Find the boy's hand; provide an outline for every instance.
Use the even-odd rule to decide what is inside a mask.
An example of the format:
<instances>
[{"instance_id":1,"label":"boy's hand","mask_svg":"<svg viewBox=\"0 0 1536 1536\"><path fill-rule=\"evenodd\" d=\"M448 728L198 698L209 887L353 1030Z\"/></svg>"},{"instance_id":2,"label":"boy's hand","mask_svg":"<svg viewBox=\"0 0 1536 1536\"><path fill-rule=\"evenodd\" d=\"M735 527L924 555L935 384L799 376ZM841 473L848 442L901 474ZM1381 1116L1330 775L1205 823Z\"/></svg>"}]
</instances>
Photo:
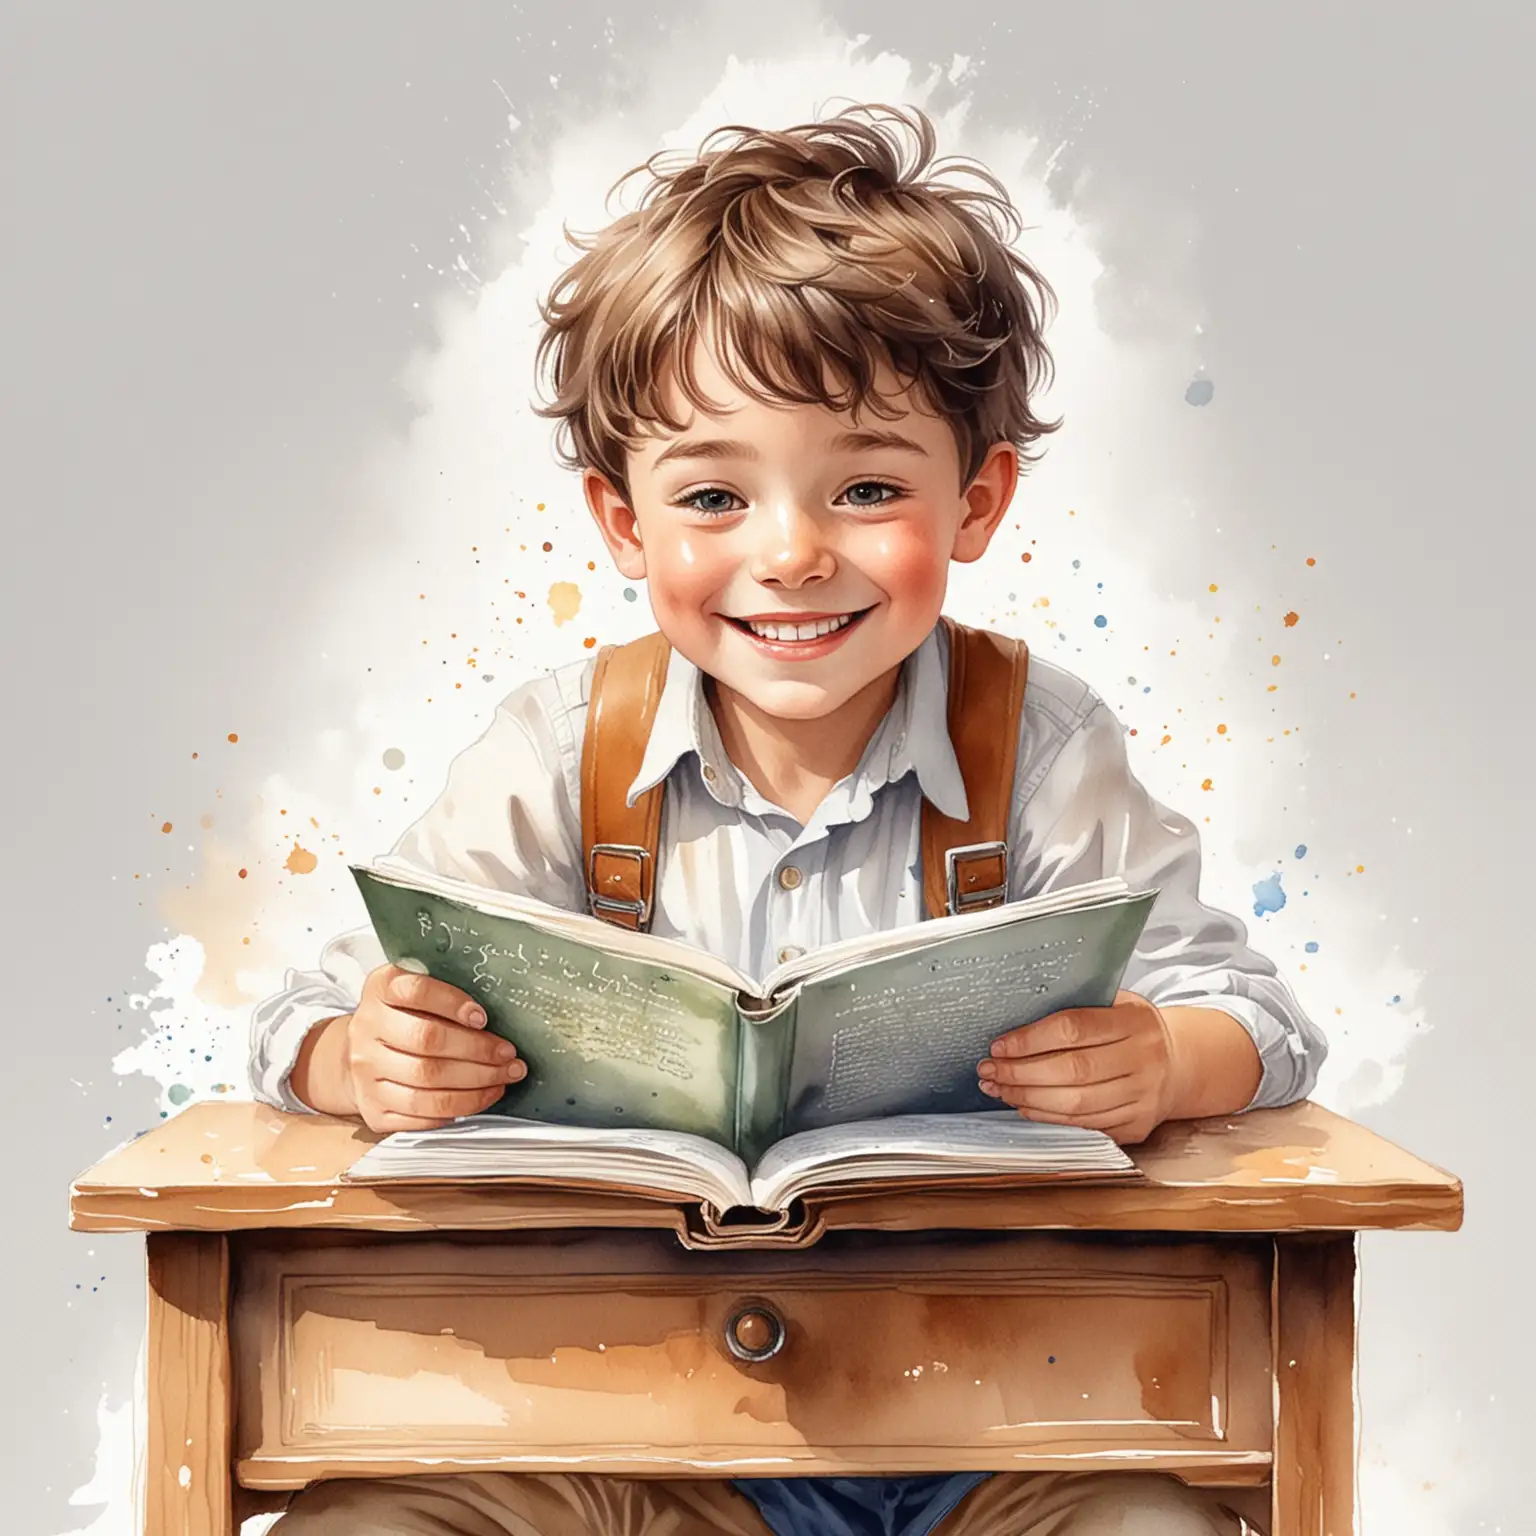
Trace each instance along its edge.
<instances>
[{"instance_id":1,"label":"boy's hand","mask_svg":"<svg viewBox=\"0 0 1536 1536\"><path fill-rule=\"evenodd\" d=\"M1121 990L1111 1007L1067 1010L1016 1029L994 1041L989 1058L978 1065L980 1088L1031 1119L1102 1130L1123 1144L1144 1140L1163 1120L1238 1113L1253 1101L1262 1080L1262 1062L1250 1033L1229 1013L1208 1007L1178 1006L1162 1010L1137 994Z\"/></svg>"},{"instance_id":2,"label":"boy's hand","mask_svg":"<svg viewBox=\"0 0 1536 1536\"><path fill-rule=\"evenodd\" d=\"M1100 1129L1122 1143L1139 1142L1170 1114L1174 1093L1175 1066L1173 1036L1160 1010L1138 994L1121 991L1111 1007L1067 1010L1010 1031L993 1042L990 1057L977 1066L982 1091L1012 1106L1028 1119Z\"/></svg>"},{"instance_id":3,"label":"boy's hand","mask_svg":"<svg viewBox=\"0 0 1536 1536\"><path fill-rule=\"evenodd\" d=\"M485 1030L486 1013L466 992L438 980L385 964L368 974L357 1010L311 1030L290 1081L299 1098L321 1112L359 1116L374 1131L434 1129L495 1104L510 1083L523 1079L527 1070L512 1044Z\"/></svg>"}]
</instances>

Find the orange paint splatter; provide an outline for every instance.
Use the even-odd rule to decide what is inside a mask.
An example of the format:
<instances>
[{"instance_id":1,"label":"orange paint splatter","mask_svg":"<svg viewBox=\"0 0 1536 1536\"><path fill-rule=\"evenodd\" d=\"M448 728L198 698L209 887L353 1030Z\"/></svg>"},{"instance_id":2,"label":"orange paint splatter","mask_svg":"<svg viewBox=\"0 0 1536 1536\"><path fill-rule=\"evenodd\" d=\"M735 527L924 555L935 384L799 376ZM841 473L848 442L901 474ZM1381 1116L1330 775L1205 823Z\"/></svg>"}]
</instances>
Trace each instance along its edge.
<instances>
[{"instance_id":1,"label":"orange paint splatter","mask_svg":"<svg viewBox=\"0 0 1536 1536\"><path fill-rule=\"evenodd\" d=\"M227 737L227 741L231 743L237 743L239 739L238 733L230 732Z\"/></svg>"},{"instance_id":2,"label":"orange paint splatter","mask_svg":"<svg viewBox=\"0 0 1536 1536\"><path fill-rule=\"evenodd\" d=\"M1214 583L1210 583L1208 589L1210 593L1216 593L1219 589L1218 584Z\"/></svg>"},{"instance_id":3,"label":"orange paint splatter","mask_svg":"<svg viewBox=\"0 0 1536 1536\"><path fill-rule=\"evenodd\" d=\"M1294 627L1299 621L1299 613L1292 611L1285 614L1283 622L1287 628Z\"/></svg>"},{"instance_id":4,"label":"orange paint splatter","mask_svg":"<svg viewBox=\"0 0 1536 1536\"><path fill-rule=\"evenodd\" d=\"M1223 723L1216 726L1217 733L1220 735L1225 735L1228 731L1228 726Z\"/></svg>"},{"instance_id":5,"label":"orange paint splatter","mask_svg":"<svg viewBox=\"0 0 1536 1536\"><path fill-rule=\"evenodd\" d=\"M245 879L248 877L248 871L245 867L238 870L238 878Z\"/></svg>"},{"instance_id":6,"label":"orange paint splatter","mask_svg":"<svg viewBox=\"0 0 1536 1536\"><path fill-rule=\"evenodd\" d=\"M542 545L543 552L552 552L552 542L546 541Z\"/></svg>"},{"instance_id":7,"label":"orange paint splatter","mask_svg":"<svg viewBox=\"0 0 1536 1536\"><path fill-rule=\"evenodd\" d=\"M1202 782L1201 787L1203 791L1211 791L1213 788L1213 779L1207 778Z\"/></svg>"},{"instance_id":8,"label":"orange paint splatter","mask_svg":"<svg viewBox=\"0 0 1536 1536\"><path fill-rule=\"evenodd\" d=\"M1170 734L1165 734L1161 739L1160 745L1166 745L1170 743L1172 738Z\"/></svg>"},{"instance_id":9,"label":"orange paint splatter","mask_svg":"<svg viewBox=\"0 0 1536 1536\"><path fill-rule=\"evenodd\" d=\"M1272 656L1271 661L1272 666L1277 666L1281 664L1281 659L1280 655L1276 654Z\"/></svg>"},{"instance_id":10,"label":"orange paint splatter","mask_svg":"<svg viewBox=\"0 0 1536 1536\"><path fill-rule=\"evenodd\" d=\"M545 510L545 503L541 502L536 504L536 510L541 511Z\"/></svg>"},{"instance_id":11,"label":"orange paint splatter","mask_svg":"<svg viewBox=\"0 0 1536 1536\"><path fill-rule=\"evenodd\" d=\"M161 829L162 834L167 834L171 832L173 828L173 824L168 821L162 824Z\"/></svg>"},{"instance_id":12,"label":"orange paint splatter","mask_svg":"<svg viewBox=\"0 0 1536 1536\"><path fill-rule=\"evenodd\" d=\"M1032 553L1026 550L1021 557L1022 563L1030 563L1032 560Z\"/></svg>"},{"instance_id":13,"label":"orange paint splatter","mask_svg":"<svg viewBox=\"0 0 1536 1536\"><path fill-rule=\"evenodd\" d=\"M317 856L296 842L285 863L285 868L292 874L308 874L314 871L318 863Z\"/></svg>"},{"instance_id":14,"label":"orange paint splatter","mask_svg":"<svg viewBox=\"0 0 1536 1536\"><path fill-rule=\"evenodd\" d=\"M1315 566L1316 562L1315 558L1307 556L1306 563L1309 567Z\"/></svg>"},{"instance_id":15,"label":"orange paint splatter","mask_svg":"<svg viewBox=\"0 0 1536 1536\"><path fill-rule=\"evenodd\" d=\"M555 625L559 627L574 618L580 610L582 602L582 593L580 588L575 582L554 582L549 589L547 600Z\"/></svg>"},{"instance_id":16,"label":"orange paint splatter","mask_svg":"<svg viewBox=\"0 0 1536 1536\"><path fill-rule=\"evenodd\" d=\"M596 637L588 636L583 641L583 647L589 649L594 648L597 642Z\"/></svg>"}]
</instances>

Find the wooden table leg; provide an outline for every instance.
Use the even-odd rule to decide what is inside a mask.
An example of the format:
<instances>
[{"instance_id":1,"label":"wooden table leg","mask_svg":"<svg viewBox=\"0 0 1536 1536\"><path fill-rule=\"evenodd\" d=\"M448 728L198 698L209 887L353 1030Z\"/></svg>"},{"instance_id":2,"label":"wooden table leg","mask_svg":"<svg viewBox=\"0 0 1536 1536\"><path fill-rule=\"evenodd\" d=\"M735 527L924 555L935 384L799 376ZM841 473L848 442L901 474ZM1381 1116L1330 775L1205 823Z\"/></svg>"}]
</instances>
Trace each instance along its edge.
<instances>
[{"instance_id":1,"label":"wooden table leg","mask_svg":"<svg viewBox=\"0 0 1536 1536\"><path fill-rule=\"evenodd\" d=\"M1355 1531L1356 1412L1355 1391L1355 1235L1303 1236L1277 1238L1274 1310L1276 1405L1271 1536L1351 1536Z\"/></svg>"},{"instance_id":2,"label":"wooden table leg","mask_svg":"<svg viewBox=\"0 0 1536 1536\"><path fill-rule=\"evenodd\" d=\"M145 1487L145 1536L233 1536L231 1439L232 1425L228 1308L229 1260L227 1239L221 1234L174 1232L148 1235L148 1436Z\"/></svg>"}]
</instances>

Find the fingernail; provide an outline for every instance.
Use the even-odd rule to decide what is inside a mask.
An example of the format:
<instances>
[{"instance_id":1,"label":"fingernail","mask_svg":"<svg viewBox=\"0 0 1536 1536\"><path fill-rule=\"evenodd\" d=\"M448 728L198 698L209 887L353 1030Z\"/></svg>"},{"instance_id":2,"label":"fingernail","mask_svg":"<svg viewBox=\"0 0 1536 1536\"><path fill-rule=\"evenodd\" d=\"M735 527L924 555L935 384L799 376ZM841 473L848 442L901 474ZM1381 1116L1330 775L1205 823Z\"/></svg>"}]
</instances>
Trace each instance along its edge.
<instances>
[{"instance_id":1,"label":"fingernail","mask_svg":"<svg viewBox=\"0 0 1536 1536\"><path fill-rule=\"evenodd\" d=\"M996 1070L995 1064L989 1060L984 1060L979 1063L977 1070L980 1078L991 1078L995 1076Z\"/></svg>"},{"instance_id":2,"label":"fingernail","mask_svg":"<svg viewBox=\"0 0 1536 1536\"><path fill-rule=\"evenodd\" d=\"M496 1048L497 1058L502 1061L511 1061L518 1055L515 1045L508 1041L500 1041Z\"/></svg>"},{"instance_id":3,"label":"fingernail","mask_svg":"<svg viewBox=\"0 0 1536 1536\"><path fill-rule=\"evenodd\" d=\"M994 1082L982 1080L978 1082L978 1086L981 1092L991 1097L995 1097L999 1096L999 1088Z\"/></svg>"},{"instance_id":4,"label":"fingernail","mask_svg":"<svg viewBox=\"0 0 1536 1536\"><path fill-rule=\"evenodd\" d=\"M462 1010L460 1017L465 1024L471 1027L483 1027L487 1022L487 1016L484 1010L477 1005L470 1005Z\"/></svg>"},{"instance_id":5,"label":"fingernail","mask_svg":"<svg viewBox=\"0 0 1536 1536\"><path fill-rule=\"evenodd\" d=\"M506 1069L507 1080L513 1082L520 1080L526 1075L527 1069L526 1064L519 1060L510 1063Z\"/></svg>"}]
</instances>

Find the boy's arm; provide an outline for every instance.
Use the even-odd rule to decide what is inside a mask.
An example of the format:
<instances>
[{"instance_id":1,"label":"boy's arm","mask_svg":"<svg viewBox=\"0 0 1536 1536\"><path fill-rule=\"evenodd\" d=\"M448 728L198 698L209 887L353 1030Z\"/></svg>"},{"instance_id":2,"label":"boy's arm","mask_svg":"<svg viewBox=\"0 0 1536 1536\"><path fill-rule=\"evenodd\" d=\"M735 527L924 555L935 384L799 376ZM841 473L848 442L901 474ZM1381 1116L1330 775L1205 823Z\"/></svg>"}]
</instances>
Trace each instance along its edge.
<instances>
[{"instance_id":1,"label":"boy's arm","mask_svg":"<svg viewBox=\"0 0 1536 1536\"><path fill-rule=\"evenodd\" d=\"M392 852L422 869L579 910L585 905L579 812L579 753L591 663L566 668L516 689L501 703L487 732L453 760L444 792L400 838ZM356 1010L367 975L386 960L370 928L347 933L327 944L318 971L289 971L282 991L259 1004L252 1015L250 1081L257 1100L300 1113L311 1108L295 1091L293 1072L315 1027ZM321 1041L314 1040L306 1054L305 1068Z\"/></svg>"},{"instance_id":2,"label":"boy's arm","mask_svg":"<svg viewBox=\"0 0 1536 1536\"><path fill-rule=\"evenodd\" d=\"M1013 829L1014 889L1028 895L1119 874L1135 889L1156 888L1161 892L1124 978L1123 987L1154 1006L1134 1019L1124 1006L1057 1017L1080 1021L1055 1028L1050 1020L1015 1034L1033 1037L1031 1054L1071 1048L1054 1037L1096 1012L1099 1035L1129 1034L1148 1074L1162 1077L1163 1118L1181 1118L1289 1103L1311 1092L1327 1046L1269 960L1249 947L1243 922L1199 899L1200 850L1197 831L1188 819L1154 802L1129 769L1122 726L1107 706L1094 699L1078 726L1066 734L1053 758L1022 778Z\"/></svg>"}]
</instances>

